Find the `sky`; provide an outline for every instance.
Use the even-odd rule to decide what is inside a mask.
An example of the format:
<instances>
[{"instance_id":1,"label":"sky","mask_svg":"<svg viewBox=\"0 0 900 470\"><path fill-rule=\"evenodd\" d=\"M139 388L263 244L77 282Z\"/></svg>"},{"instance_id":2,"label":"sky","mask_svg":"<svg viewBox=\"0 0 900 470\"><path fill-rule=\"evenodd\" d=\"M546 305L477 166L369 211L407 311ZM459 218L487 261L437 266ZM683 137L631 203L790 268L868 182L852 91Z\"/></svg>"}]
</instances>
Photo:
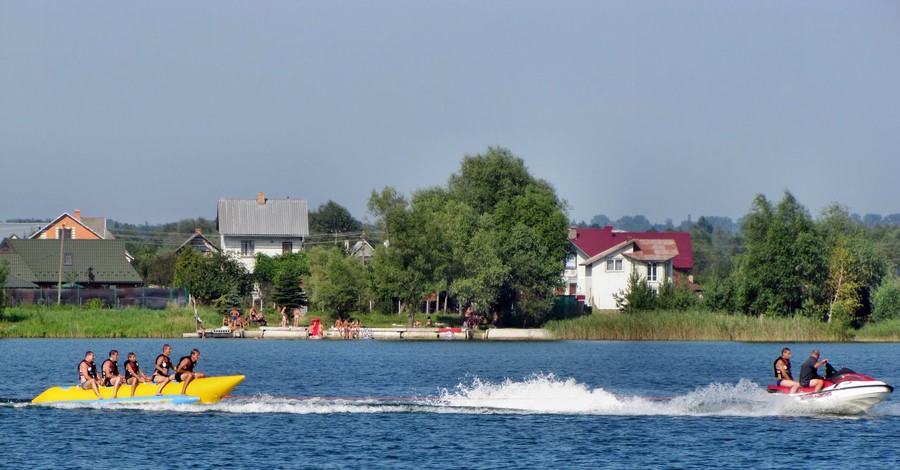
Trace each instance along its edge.
<instances>
[{"instance_id":1,"label":"sky","mask_svg":"<svg viewBox=\"0 0 900 470\"><path fill-rule=\"evenodd\" d=\"M418 189L445 185L464 157L502 146L524 160L532 176L548 181L568 204L570 220L587 222L595 215L644 215L654 223L710 215L738 218L746 214L757 193L777 202L787 189L814 215L835 201L857 214L900 212L900 1L490 1L239 1L73 2L0 0L0 218L52 218L75 211L135 224L172 222L195 217L215 218L218 198L254 199L259 191L272 198L307 199L311 211L330 199L347 208L358 220L372 220L365 208L371 192L389 186L408 196Z\"/></svg>"}]
</instances>

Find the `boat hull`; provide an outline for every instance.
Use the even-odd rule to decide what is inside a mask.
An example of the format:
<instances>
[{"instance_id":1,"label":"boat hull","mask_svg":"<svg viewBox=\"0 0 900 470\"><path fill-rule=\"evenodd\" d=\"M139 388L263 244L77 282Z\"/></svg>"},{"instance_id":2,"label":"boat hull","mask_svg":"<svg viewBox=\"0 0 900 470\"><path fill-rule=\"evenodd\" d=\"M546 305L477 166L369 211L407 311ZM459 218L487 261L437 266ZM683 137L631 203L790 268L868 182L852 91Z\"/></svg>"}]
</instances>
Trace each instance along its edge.
<instances>
[{"instance_id":1,"label":"boat hull","mask_svg":"<svg viewBox=\"0 0 900 470\"><path fill-rule=\"evenodd\" d=\"M211 403L218 402L240 383L244 379L243 375L208 377L193 380L188 386L185 395L181 395L182 383L169 382L162 391L162 397L175 397L180 396L195 397L201 403ZM100 401L91 389L85 390L74 384L73 386L58 386L49 388L33 399L31 403L44 403L82 401ZM137 388L134 395L136 399L143 398L147 401L164 400L155 398L158 385L151 383L140 383ZM123 385L119 389L116 397L113 397L114 387L100 387L100 393L104 400L130 398L131 386ZM172 402L185 401L171 398L166 401Z\"/></svg>"},{"instance_id":2,"label":"boat hull","mask_svg":"<svg viewBox=\"0 0 900 470\"><path fill-rule=\"evenodd\" d=\"M804 404L825 412L843 414L856 414L868 411L871 407L880 402L893 391L893 387L881 381L872 380L861 382L843 382L830 385L817 392L807 391L810 389L802 389L800 393L789 394L789 387L769 386L769 392L774 393L784 394Z\"/></svg>"}]
</instances>

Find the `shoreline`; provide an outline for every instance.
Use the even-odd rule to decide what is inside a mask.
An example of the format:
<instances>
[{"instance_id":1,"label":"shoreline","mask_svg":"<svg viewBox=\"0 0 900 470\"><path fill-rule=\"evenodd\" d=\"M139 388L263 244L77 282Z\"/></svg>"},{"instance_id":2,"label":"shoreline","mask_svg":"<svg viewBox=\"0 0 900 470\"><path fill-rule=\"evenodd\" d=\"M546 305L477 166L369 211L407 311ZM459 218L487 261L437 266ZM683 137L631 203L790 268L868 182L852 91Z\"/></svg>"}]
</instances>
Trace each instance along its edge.
<instances>
[{"instance_id":1,"label":"shoreline","mask_svg":"<svg viewBox=\"0 0 900 470\"><path fill-rule=\"evenodd\" d=\"M494 328L485 330L476 330L460 328L383 327L379 328L362 328L359 339L427 341L468 340L527 341L550 341L555 339L549 331L545 329ZM301 326L296 329L289 327L261 327L257 329L236 329L222 328L205 331L205 338L216 339L244 339L291 339L314 340L345 340L335 328L323 330L321 336L311 337L306 328ZM182 338L197 339L201 338L201 332L183 333Z\"/></svg>"}]
</instances>

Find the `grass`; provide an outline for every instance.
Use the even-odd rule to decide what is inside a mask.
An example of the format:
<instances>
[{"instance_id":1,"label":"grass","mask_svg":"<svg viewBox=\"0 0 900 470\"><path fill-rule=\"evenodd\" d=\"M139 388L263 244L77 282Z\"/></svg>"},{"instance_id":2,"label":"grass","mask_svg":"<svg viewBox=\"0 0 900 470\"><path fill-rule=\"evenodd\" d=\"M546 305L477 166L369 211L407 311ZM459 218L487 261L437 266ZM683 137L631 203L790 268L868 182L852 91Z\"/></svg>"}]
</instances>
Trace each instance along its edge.
<instances>
[{"instance_id":1,"label":"grass","mask_svg":"<svg viewBox=\"0 0 900 470\"><path fill-rule=\"evenodd\" d=\"M855 336L858 341L873 341L900 342L900 319L894 319L892 320L882 321L878 323L867 325L855 331Z\"/></svg>"},{"instance_id":2,"label":"grass","mask_svg":"<svg viewBox=\"0 0 900 470\"><path fill-rule=\"evenodd\" d=\"M757 317L727 313L658 311L629 314L618 312L602 312L570 320L548 322L545 326L557 339L619 340L674 341L808 341L825 342L848 341L853 339L850 335L834 327L809 318L796 317L787 319L783 318Z\"/></svg>"}]
</instances>

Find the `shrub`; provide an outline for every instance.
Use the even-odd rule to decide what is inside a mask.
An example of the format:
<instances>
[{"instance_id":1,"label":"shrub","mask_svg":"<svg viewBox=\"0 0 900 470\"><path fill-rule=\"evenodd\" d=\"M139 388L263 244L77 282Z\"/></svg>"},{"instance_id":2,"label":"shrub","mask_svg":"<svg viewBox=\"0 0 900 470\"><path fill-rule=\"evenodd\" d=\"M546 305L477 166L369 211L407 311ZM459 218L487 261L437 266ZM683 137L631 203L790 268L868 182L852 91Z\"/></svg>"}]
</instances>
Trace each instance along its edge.
<instances>
[{"instance_id":1,"label":"shrub","mask_svg":"<svg viewBox=\"0 0 900 470\"><path fill-rule=\"evenodd\" d=\"M894 277L890 278L886 278L876 290L874 295L873 304L873 311L871 317L873 322L877 322L900 318L900 280Z\"/></svg>"}]
</instances>

